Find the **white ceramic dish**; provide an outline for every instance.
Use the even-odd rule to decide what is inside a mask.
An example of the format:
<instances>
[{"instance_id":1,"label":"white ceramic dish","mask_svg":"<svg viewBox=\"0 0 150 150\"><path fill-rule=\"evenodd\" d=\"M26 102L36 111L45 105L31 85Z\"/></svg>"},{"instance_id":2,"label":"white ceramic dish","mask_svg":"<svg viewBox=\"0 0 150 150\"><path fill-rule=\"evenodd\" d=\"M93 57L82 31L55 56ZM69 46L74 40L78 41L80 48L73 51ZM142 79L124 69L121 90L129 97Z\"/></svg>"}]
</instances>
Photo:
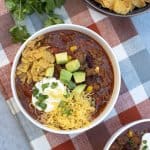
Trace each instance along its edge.
<instances>
[{"instance_id":1,"label":"white ceramic dish","mask_svg":"<svg viewBox=\"0 0 150 150\"><path fill-rule=\"evenodd\" d=\"M61 25L56 25L45 28L39 31L34 34L24 42L18 51L14 60L11 73L11 86L14 98L18 106L21 111L26 117L29 120L34 124L40 128L47 131L55 133L64 134L74 134L82 132L94 127L95 126L102 122L110 112L114 106L117 100L120 88L121 77L120 76L120 71L118 63L116 58L111 48L108 44L103 38L93 31L85 27L79 26L80 25L64 24L59 24ZM16 92L15 83L15 73L17 64L22 52L29 41L34 39L38 36L52 31L56 31L57 30L73 30L78 31L82 33L86 34L95 40L102 46L109 57L109 58L111 61L113 67L114 75L114 89L112 95L112 96L109 102L102 113L94 120L92 122L90 126L74 130L57 130L46 127L32 118L26 111L21 104L19 100Z\"/></svg>"},{"instance_id":2,"label":"white ceramic dish","mask_svg":"<svg viewBox=\"0 0 150 150\"><path fill-rule=\"evenodd\" d=\"M135 126L136 125L143 123L149 122L150 124L150 119L144 119L136 121L135 121L131 123L130 123L125 126L121 128L116 132L114 133L106 144L104 148L104 150L109 150L111 146L113 143L117 138L118 137L124 132L130 128Z\"/></svg>"}]
</instances>

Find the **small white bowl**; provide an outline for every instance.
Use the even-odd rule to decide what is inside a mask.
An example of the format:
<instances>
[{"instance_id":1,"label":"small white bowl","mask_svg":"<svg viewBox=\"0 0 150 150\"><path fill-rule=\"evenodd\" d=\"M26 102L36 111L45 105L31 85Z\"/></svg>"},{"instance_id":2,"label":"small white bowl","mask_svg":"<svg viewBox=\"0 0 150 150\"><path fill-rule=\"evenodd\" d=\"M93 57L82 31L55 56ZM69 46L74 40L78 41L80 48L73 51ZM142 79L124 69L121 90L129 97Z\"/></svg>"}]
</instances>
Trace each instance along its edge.
<instances>
[{"instance_id":1,"label":"small white bowl","mask_svg":"<svg viewBox=\"0 0 150 150\"><path fill-rule=\"evenodd\" d=\"M129 129L135 126L136 125L143 123L148 123L146 122L150 123L150 119L140 119L142 120L135 121L126 125L125 126L121 128L113 134L109 140L106 144L104 148L104 150L109 150L114 141L123 133Z\"/></svg>"},{"instance_id":2,"label":"small white bowl","mask_svg":"<svg viewBox=\"0 0 150 150\"><path fill-rule=\"evenodd\" d=\"M11 72L11 87L14 99L22 113L26 116L27 119L40 128L47 131L60 134L75 134L86 131L87 130L92 128L102 122L110 112L114 106L117 100L119 94L121 78L120 75L120 71L118 63L113 51L106 41L99 35L93 31L85 27L77 25L67 24L59 24L61 25L56 25L45 28L42 29L34 34L24 42L18 51L15 57ZM80 128L81 129L67 130L57 130L49 128L43 125L32 118L26 111L23 107L19 100L16 92L15 81L15 77L16 67L17 65L22 52L29 41L34 39L40 35L53 31L57 31L58 30L71 30L78 31L89 36L99 43L103 48L109 57L109 60L110 58L114 73L114 87L113 92L111 98L109 102L102 113L94 120L92 122L88 127Z\"/></svg>"}]
</instances>

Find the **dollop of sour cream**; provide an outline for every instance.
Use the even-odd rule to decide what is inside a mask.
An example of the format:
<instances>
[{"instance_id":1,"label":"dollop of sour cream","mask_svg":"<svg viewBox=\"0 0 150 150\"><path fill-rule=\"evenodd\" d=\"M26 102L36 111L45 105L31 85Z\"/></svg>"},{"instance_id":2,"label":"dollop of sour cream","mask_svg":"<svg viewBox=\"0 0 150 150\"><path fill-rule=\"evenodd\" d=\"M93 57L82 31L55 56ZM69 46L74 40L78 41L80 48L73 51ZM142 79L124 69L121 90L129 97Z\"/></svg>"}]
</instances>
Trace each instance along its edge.
<instances>
[{"instance_id":1,"label":"dollop of sour cream","mask_svg":"<svg viewBox=\"0 0 150 150\"><path fill-rule=\"evenodd\" d=\"M142 141L140 146L140 150L150 150L150 133L145 133L142 137Z\"/></svg>"},{"instance_id":2,"label":"dollop of sour cream","mask_svg":"<svg viewBox=\"0 0 150 150\"><path fill-rule=\"evenodd\" d=\"M32 95L32 103L37 109L41 111L42 109L45 112L49 112L53 110L54 109L56 105L58 105L61 100L62 96L66 93L66 88L61 81L56 79L57 78L43 78L42 80L36 83L34 89L32 90L36 90L35 89L37 90ZM43 98L43 94L47 96L44 96L44 99L40 100L39 95ZM41 103L45 105L44 108L44 110L41 106L40 108Z\"/></svg>"}]
</instances>

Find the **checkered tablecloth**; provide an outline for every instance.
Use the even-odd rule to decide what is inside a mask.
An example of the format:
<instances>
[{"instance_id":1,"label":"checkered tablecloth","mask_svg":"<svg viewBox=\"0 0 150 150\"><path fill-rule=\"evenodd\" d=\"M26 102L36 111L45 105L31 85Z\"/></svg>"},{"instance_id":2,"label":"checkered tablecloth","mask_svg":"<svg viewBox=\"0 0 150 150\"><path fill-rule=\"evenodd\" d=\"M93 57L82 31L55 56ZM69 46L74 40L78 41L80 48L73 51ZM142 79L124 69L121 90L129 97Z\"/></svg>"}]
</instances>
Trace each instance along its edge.
<instances>
[{"instance_id":1,"label":"checkered tablecloth","mask_svg":"<svg viewBox=\"0 0 150 150\"><path fill-rule=\"evenodd\" d=\"M106 142L115 131L124 125L135 120L146 118L150 118L150 55L143 44L137 32L130 19L125 19L110 17L105 16L87 7L82 0L66 0L65 6L60 9L56 9L56 13L57 13L63 16L65 23L72 23L82 25L87 27L93 30L99 34L110 44L118 59L121 71L122 76L122 80L120 94L117 103L107 118L100 124L94 128L84 133L76 135L61 135L50 133L45 132L36 127L26 119L17 107L12 96L10 85L10 78L11 66L13 62L14 57L20 45L21 44L14 44L11 39L8 29L15 24L10 14L6 8L4 4L4 0L0 0L0 89L3 94L10 109L15 117L19 120L20 124L25 132L28 139L31 144L32 148L36 150L51 150L49 149L58 150L102 150ZM27 24L28 30L31 34L40 29L42 25L37 16L34 14L25 19L24 24Z\"/></svg>"}]
</instances>

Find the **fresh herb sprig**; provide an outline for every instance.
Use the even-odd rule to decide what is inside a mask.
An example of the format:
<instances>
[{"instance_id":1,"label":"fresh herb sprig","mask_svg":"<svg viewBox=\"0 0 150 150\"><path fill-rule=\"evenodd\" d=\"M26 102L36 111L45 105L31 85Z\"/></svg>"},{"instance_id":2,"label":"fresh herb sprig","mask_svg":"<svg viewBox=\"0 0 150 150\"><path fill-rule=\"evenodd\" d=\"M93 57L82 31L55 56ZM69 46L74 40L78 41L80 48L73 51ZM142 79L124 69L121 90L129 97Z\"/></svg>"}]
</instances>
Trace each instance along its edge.
<instances>
[{"instance_id":1,"label":"fresh herb sprig","mask_svg":"<svg viewBox=\"0 0 150 150\"><path fill-rule=\"evenodd\" d=\"M64 4L65 0L6 0L6 6L12 14L13 17L15 21L16 25L9 29L9 31L11 34L12 38L14 42L24 42L30 35L27 30L26 26L23 25L22 22L25 18L28 15L32 15L30 14L36 13L40 16L46 14L47 18L46 19L43 23L43 26L49 26L51 25L63 23L63 22L62 18L58 15L55 14L54 11L55 8L60 7Z\"/></svg>"}]
</instances>

